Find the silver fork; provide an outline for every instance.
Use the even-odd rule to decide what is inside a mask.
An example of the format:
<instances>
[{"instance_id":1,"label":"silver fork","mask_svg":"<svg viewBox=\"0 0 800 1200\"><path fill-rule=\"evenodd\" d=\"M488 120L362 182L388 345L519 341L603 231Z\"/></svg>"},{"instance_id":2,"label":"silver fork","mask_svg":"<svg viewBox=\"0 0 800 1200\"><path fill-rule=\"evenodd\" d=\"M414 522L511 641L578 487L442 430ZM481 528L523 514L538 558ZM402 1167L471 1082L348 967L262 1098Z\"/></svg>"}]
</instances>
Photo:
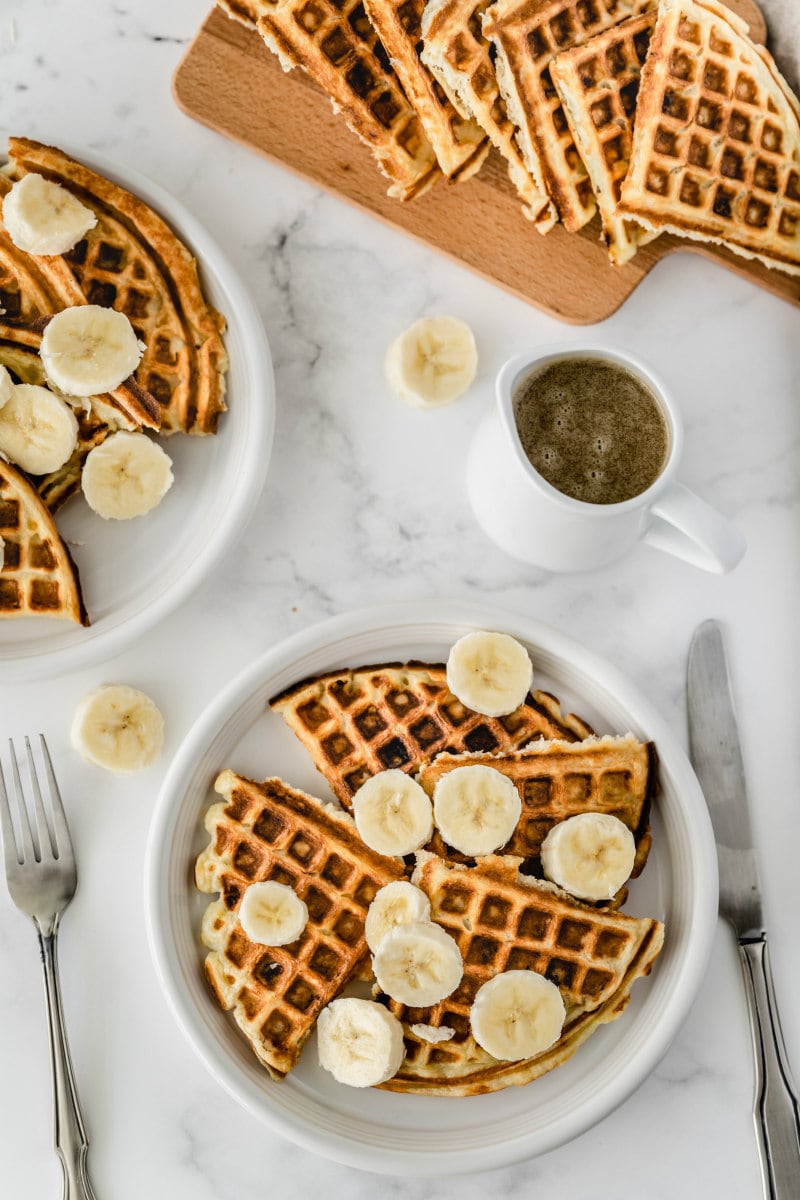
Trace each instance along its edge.
<instances>
[{"instance_id":1,"label":"silver fork","mask_svg":"<svg viewBox=\"0 0 800 1200\"><path fill-rule=\"evenodd\" d=\"M0 824L8 889L15 906L32 918L38 934L43 967L50 1042L54 1108L54 1144L62 1165L64 1180L64 1200L94 1200L86 1163L88 1143L76 1088L64 1022L57 965L57 934L60 917L74 896L77 884L77 870L67 823L45 738L39 735L51 809L48 819L29 739L25 743L33 805L33 820L21 781L19 764L13 741L9 741L12 779L16 795L18 838L16 834L0 762Z\"/></svg>"}]
</instances>

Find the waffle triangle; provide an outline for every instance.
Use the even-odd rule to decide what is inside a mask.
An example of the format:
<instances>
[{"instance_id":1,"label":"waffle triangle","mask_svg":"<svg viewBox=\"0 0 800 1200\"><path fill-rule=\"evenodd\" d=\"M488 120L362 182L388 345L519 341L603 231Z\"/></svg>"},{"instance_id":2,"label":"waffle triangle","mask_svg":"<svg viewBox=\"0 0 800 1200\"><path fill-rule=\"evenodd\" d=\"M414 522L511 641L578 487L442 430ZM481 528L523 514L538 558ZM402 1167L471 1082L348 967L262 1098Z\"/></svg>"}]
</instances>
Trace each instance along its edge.
<instances>
[{"instance_id":1,"label":"waffle triangle","mask_svg":"<svg viewBox=\"0 0 800 1200\"><path fill-rule=\"evenodd\" d=\"M595 909L572 899L554 886L517 874L518 859L490 856L473 867L451 866L436 856L421 854L413 880L430 897L432 918L457 940L464 962L464 974L458 989L444 1001L427 1009L410 1008L383 998L405 1025L407 1055L397 1075L382 1086L388 1090L463 1097L529 1082L563 1062L602 1024L618 1017L628 1003L633 982L648 973L663 944L664 925L655 920ZM567 1019L559 1042L539 1056L519 1062L498 1062L477 1045L470 1031L469 1010L479 986L503 970L531 969L545 975L559 987L567 1009ZM455 1030L452 1040L434 1043L420 1039L410 1027L417 1024Z\"/></svg>"},{"instance_id":2,"label":"waffle triangle","mask_svg":"<svg viewBox=\"0 0 800 1200\"><path fill-rule=\"evenodd\" d=\"M630 170L622 185L620 210L651 229L666 229L695 239L722 243L737 253L800 274L800 107L769 53L749 40L746 24L714 0L661 0L648 56L643 68L634 126Z\"/></svg>"},{"instance_id":3,"label":"waffle triangle","mask_svg":"<svg viewBox=\"0 0 800 1200\"><path fill-rule=\"evenodd\" d=\"M326 805L274 778L258 783L227 771L218 776L214 788L225 799L208 810L205 823L212 840L196 861L196 884L203 893L221 892L221 897L207 907L200 936L208 949L205 971L221 1007L231 1010L258 1058L277 1079L293 1068L319 1014L360 968L367 954L364 927L365 914L378 889L403 876L402 861L381 856L363 844L350 817L331 805ZM250 942L236 915L245 890L252 883L270 879L292 887L308 907L309 921L297 942L275 949Z\"/></svg>"},{"instance_id":4,"label":"waffle triangle","mask_svg":"<svg viewBox=\"0 0 800 1200\"><path fill-rule=\"evenodd\" d=\"M539 690L528 697L525 703L507 717L489 718L466 709L447 688L445 665L413 663L384 664L332 673L306 680L271 700L271 707L281 715L309 752L318 770L324 775L337 798L349 809L353 795L368 777L395 767L414 774L425 762L442 751L502 752L523 746L537 738L559 738L574 742L593 732L578 716L562 714L557 699Z\"/></svg>"},{"instance_id":5,"label":"waffle triangle","mask_svg":"<svg viewBox=\"0 0 800 1200\"><path fill-rule=\"evenodd\" d=\"M158 401L162 432L214 433L224 402L227 357L221 337L225 319L204 301L194 257L168 226L148 205L113 181L95 173L59 150L24 138L9 138L9 156L15 176L36 172L64 186L95 212L99 222L64 258L87 301L125 312L146 347L135 380Z\"/></svg>"},{"instance_id":6,"label":"waffle triangle","mask_svg":"<svg viewBox=\"0 0 800 1200\"><path fill-rule=\"evenodd\" d=\"M44 504L27 478L0 457L0 536L3 542L3 564L0 570L0 616L9 617L37 615L66 618L87 626L90 622L83 603L77 569Z\"/></svg>"}]
</instances>

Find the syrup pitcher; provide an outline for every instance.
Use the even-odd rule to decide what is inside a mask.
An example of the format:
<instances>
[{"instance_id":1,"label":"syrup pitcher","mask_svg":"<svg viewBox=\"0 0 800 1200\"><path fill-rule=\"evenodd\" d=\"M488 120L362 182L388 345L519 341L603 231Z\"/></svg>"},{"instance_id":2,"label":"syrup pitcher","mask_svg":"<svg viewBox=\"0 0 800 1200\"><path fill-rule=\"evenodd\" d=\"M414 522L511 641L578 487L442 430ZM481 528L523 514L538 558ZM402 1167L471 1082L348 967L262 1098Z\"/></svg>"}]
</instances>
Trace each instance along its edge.
<instances>
[{"instance_id":1,"label":"syrup pitcher","mask_svg":"<svg viewBox=\"0 0 800 1200\"><path fill-rule=\"evenodd\" d=\"M554 571L587 571L617 560L641 540L705 570L721 574L737 566L747 546L737 527L675 479L682 451L683 435L680 417L668 393L650 370L627 354L602 348L560 345L515 356L499 371L495 404L478 427L468 454L467 477L469 497L480 525L492 540L516 559Z\"/></svg>"}]
</instances>

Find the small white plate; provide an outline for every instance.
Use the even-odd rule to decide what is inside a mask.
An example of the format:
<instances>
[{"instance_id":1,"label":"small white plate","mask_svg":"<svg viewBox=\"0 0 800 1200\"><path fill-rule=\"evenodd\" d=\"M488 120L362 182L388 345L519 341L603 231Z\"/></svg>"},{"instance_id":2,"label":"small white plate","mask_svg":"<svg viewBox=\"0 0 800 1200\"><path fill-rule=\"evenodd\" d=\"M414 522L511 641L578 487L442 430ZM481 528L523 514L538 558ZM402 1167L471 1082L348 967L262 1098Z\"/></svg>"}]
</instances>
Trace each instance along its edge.
<instances>
[{"instance_id":1,"label":"small white plate","mask_svg":"<svg viewBox=\"0 0 800 1200\"><path fill-rule=\"evenodd\" d=\"M67 542L79 568L84 598L92 623L87 629L68 621L33 617L0 621L0 674L5 682L18 682L78 669L116 653L179 605L210 571L217 559L238 540L262 491L272 446L275 404L271 357L261 318L247 288L210 235L172 195L137 172L76 148L64 147L69 154L138 195L166 220L197 258L204 294L227 319L225 343L230 362L226 396L228 411L221 415L216 436L190 437L179 434L158 441L173 459L175 483L157 509L143 517L126 522L104 521L90 510L80 495L73 498L56 514L56 526Z\"/></svg>"},{"instance_id":2,"label":"small white plate","mask_svg":"<svg viewBox=\"0 0 800 1200\"><path fill-rule=\"evenodd\" d=\"M345 614L284 641L244 672L212 703L184 740L166 777L153 818L148 845L145 884L149 940L160 980L180 1026L212 1074L250 1111L305 1148L353 1166L398 1175L435 1176L493 1168L547 1151L586 1130L627 1098L659 1061L688 1012L703 975L716 921L717 879L715 847L704 799L690 765L673 735L645 698L614 668L572 641L536 621L481 606L436 601ZM558 694L566 708L585 716L599 732L631 731L658 746L662 791L653 814L653 849L643 876L632 884L627 911L665 921L666 943L649 979L636 983L630 1005L619 1020L600 1029L566 1064L528 1085L468 1099L422 1097L343 1087L319 1068L313 1039L307 1044L298 1067L285 1081L276 1084L259 1064L231 1016L219 1009L203 977L199 922L209 899L192 888L193 859L207 841L201 818L216 797L211 789L217 773L226 766L257 779L277 773L293 784L328 799L330 792L294 735L268 707L268 699L302 678L332 669L393 660L445 661L451 643L474 627L503 630L527 644L534 663L535 685Z\"/></svg>"}]
</instances>

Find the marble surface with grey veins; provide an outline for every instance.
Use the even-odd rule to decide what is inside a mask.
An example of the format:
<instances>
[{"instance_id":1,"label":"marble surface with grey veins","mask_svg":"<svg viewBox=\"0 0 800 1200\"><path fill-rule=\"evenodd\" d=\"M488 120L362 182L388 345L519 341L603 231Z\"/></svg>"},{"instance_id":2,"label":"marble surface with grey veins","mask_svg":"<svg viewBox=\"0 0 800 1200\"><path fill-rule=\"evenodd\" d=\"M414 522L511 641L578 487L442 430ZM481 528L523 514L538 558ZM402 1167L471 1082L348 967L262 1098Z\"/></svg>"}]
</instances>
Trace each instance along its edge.
<instances>
[{"instance_id":1,"label":"marble surface with grey veins","mask_svg":"<svg viewBox=\"0 0 800 1200\"><path fill-rule=\"evenodd\" d=\"M184 117L170 98L170 77L206 11L200 1L6 0L0 7L0 123L6 130L104 154L136 167L178 196L212 232L254 292L274 351L278 395L277 440L266 487L253 519L210 579L175 613L115 660L51 682L0 687L2 736L44 729L56 759L81 857L81 887L62 928L63 989L75 1064L92 1140L91 1165L99 1200L137 1200L143 1194L175 1200L294 1200L316 1194L350 1200L556 1196L749 1200L761 1194L751 1115L753 1073L739 965L730 932L720 924L705 979L689 1017L660 1065L621 1108L584 1136L534 1161L465 1179L377 1178L300 1151L240 1109L199 1064L167 1010L147 951L141 873L148 823L164 770L190 724L235 673L277 640L326 616L364 604L436 596L485 599L548 622L610 659L644 689L681 739L685 739L684 669L691 631L704 617L719 617L728 632L778 992L790 1057L800 1075L800 875L800 794L798 652L800 648L800 317L799 311L691 253L662 261L616 316L590 331L565 327ZM465 493L464 455L501 363L512 353L556 339L609 343L636 352L668 380L686 421L683 480L736 522L750 543L743 564L726 579L705 575L643 546L613 567L588 575L554 577L512 561L487 541L473 521ZM26 1200L58 1195L59 1168L51 1149L49 1064L35 938L0 888L0 1195ZM446 410L414 412L389 395L381 372L384 349L397 332L422 315L453 312L473 327L481 356L478 378L468 397ZM160 763L142 775L115 780L81 762L68 745L74 705L87 689L108 680L129 682L151 692L167 716L167 745ZM783 2L787 31L796 6Z\"/></svg>"}]
</instances>

